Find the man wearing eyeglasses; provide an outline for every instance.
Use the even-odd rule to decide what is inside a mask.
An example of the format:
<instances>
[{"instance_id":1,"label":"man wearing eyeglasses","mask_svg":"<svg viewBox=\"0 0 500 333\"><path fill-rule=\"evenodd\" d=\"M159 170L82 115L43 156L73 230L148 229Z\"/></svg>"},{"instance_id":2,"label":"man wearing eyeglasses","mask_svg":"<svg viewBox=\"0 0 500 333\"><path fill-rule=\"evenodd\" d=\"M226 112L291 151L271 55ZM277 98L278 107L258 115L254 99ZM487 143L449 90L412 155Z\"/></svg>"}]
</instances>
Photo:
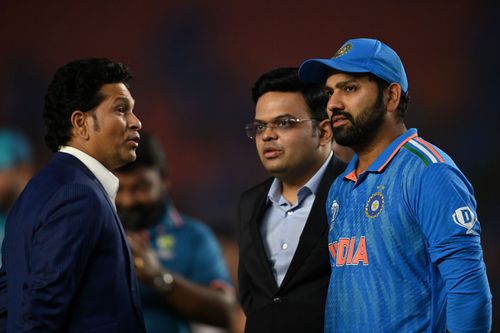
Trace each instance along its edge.
<instances>
[{"instance_id":1,"label":"man wearing eyeglasses","mask_svg":"<svg viewBox=\"0 0 500 333\"><path fill-rule=\"evenodd\" d=\"M344 165L332 156L332 131L326 110L327 97L322 87L301 82L298 77L297 68L279 68L262 75L253 86L252 95L256 106L254 122L246 126L247 136L255 141L258 154L264 167L273 177L243 193L239 208L239 243L240 249L239 274L240 300L247 317L245 333L285 332L323 332L324 308L330 272L329 258L327 242L328 226L324 206L329 186L338 174L344 169Z\"/></svg>"}]
</instances>

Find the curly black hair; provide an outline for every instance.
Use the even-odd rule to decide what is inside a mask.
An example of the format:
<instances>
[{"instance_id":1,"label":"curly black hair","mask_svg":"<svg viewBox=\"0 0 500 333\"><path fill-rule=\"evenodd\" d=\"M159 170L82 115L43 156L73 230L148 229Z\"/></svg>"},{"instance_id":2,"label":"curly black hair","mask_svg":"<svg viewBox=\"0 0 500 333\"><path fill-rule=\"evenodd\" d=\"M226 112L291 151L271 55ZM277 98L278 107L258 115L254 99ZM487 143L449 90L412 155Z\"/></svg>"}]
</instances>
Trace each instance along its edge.
<instances>
[{"instance_id":1,"label":"curly black hair","mask_svg":"<svg viewBox=\"0 0 500 333\"><path fill-rule=\"evenodd\" d=\"M71 137L71 115L76 109L85 112L91 111L99 105L104 98L99 92L101 88L104 84L116 83L123 83L129 88L127 83L132 77L127 67L123 64L114 62L106 58L86 58L73 61L63 66L56 71L48 88L45 97L45 101L43 113L43 117L46 129L45 142L48 147L54 152L58 150L60 146L67 144Z\"/></svg>"}]
</instances>

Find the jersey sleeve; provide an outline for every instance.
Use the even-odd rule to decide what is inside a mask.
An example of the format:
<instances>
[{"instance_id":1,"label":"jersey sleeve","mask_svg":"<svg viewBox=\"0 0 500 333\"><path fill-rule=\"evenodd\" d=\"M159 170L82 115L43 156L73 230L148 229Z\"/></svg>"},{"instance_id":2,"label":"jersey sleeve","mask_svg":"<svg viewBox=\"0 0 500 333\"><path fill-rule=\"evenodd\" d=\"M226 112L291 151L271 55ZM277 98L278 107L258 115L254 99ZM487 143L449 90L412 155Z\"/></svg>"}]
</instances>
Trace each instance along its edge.
<instances>
[{"instance_id":1,"label":"jersey sleeve","mask_svg":"<svg viewBox=\"0 0 500 333\"><path fill-rule=\"evenodd\" d=\"M189 278L198 283L215 287L228 288L232 288L229 272L219 243L215 236L208 227L198 222L193 225L196 235L196 242L197 250L193 257L193 262L189 274Z\"/></svg>"},{"instance_id":2,"label":"jersey sleeve","mask_svg":"<svg viewBox=\"0 0 500 333\"><path fill-rule=\"evenodd\" d=\"M476 211L476 202L473 195L472 187L465 177L456 167L443 163L437 163L424 168L421 174L413 177L413 208L415 216L428 242L429 253L432 263L437 266L447 288L447 329L452 332L488 332L491 327L492 306L491 297L480 241L480 234L481 230Z\"/></svg>"}]
</instances>

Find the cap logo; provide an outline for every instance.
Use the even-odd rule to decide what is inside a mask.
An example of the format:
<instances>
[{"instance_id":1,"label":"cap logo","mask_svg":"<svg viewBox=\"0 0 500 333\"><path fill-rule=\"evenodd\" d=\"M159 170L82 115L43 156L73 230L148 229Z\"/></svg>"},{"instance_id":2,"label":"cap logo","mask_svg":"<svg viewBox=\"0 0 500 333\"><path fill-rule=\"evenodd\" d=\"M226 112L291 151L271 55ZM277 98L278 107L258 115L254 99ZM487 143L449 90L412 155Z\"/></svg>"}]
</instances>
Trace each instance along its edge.
<instances>
[{"instance_id":1,"label":"cap logo","mask_svg":"<svg viewBox=\"0 0 500 333\"><path fill-rule=\"evenodd\" d=\"M348 43L344 45L333 55L332 59L337 58L344 55L349 52L352 48L352 44L350 43Z\"/></svg>"}]
</instances>

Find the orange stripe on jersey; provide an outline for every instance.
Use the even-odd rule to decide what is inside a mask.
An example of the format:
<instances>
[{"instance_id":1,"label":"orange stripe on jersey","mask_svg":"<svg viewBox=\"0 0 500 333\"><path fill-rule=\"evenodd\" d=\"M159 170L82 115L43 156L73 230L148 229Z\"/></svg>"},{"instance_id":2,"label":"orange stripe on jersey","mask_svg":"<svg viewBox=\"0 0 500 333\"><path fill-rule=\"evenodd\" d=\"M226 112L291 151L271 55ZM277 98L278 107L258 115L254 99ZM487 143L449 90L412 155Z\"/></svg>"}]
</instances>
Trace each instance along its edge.
<instances>
[{"instance_id":1,"label":"orange stripe on jersey","mask_svg":"<svg viewBox=\"0 0 500 333\"><path fill-rule=\"evenodd\" d=\"M395 154L399 151L401 147L407 143L407 142L413 138L417 137L417 135L416 133L407 138L402 142L400 143L387 160L377 171L380 172L384 169L387 164L391 161Z\"/></svg>"},{"instance_id":2,"label":"orange stripe on jersey","mask_svg":"<svg viewBox=\"0 0 500 333\"><path fill-rule=\"evenodd\" d=\"M428 143L426 141L419 137L415 138L415 140L422 144L431 151L440 162L444 162L444 160L442 156Z\"/></svg>"}]
</instances>

